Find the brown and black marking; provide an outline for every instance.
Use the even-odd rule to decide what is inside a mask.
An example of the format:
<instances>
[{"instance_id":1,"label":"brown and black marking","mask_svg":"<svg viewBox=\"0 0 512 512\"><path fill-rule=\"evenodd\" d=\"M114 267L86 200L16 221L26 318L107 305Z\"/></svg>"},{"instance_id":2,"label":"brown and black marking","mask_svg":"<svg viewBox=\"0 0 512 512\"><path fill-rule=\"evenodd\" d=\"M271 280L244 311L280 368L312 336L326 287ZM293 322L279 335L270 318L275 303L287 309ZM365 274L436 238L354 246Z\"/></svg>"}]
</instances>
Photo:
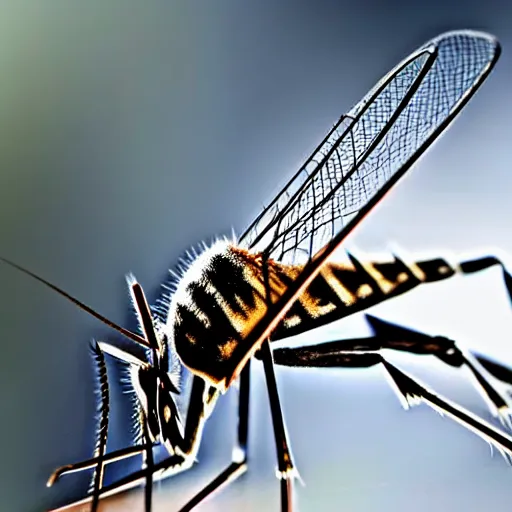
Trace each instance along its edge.
<instances>
[{"instance_id":1,"label":"brown and black marking","mask_svg":"<svg viewBox=\"0 0 512 512\"><path fill-rule=\"evenodd\" d=\"M175 297L175 307L167 320L177 353L185 366L206 379L213 385L223 390L248 354L258 348L250 345L246 337L266 313L268 304L276 302L305 268L300 265L285 265L227 243L211 253L195 278L182 285ZM395 256L387 261L361 261L349 253L347 262L327 262L317 276L295 302L272 334L271 340L277 340L300 334L363 310L409 291L421 284L439 281L454 276L457 272L470 273L501 263L498 259L489 257L472 260L454 267L443 258L434 258L407 263Z\"/></svg>"},{"instance_id":2,"label":"brown and black marking","mask_svg":"<svg viewBox=\"0 0 512 512\"><path fill-rule=\"evenodd\" d=\"M275 340L296 335L345 317L368 308L388 299L402 294L423 283L433 282L453 276L456 271L446 260L439 258L421 261L409 264L397 257L389 261L374 261L362 262L349 253L349 263L341 263L329 262L325 264L318 275L290 310L271 338ZM281 264L282 273L288 273L288 269Z\"/></svg>"}]
</instances>

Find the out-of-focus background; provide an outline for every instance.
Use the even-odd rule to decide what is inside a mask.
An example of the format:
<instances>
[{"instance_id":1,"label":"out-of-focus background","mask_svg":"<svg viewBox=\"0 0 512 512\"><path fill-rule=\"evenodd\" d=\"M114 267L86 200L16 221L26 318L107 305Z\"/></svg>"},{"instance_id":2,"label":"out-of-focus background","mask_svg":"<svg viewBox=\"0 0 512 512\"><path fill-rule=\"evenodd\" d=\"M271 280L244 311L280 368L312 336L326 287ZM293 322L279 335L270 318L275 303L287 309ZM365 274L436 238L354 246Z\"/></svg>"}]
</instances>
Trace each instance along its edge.
<instances>
[{"instance_id":1,"label":"out-of-focus background","mask_svg":"<svg viewBox=\"0 0 512 512\"><path fill-rule=\"evenodd\" d=\"M168 269L188 246L219 234L240 233L317 144L340 115L351 108L379 78L415 48L441 32L457 28L485 29L500 38L504 51L495 71L449 130L349 240L364 252L386 252L391 241L413 255L486 254L492 247L512 255L510 224L512 214L512 8L508 1L314 1L206 2L190 1L165 3L111 2L4 2L0 8L0 253L41 274L121 325L130 319L124 274L133 271L154 301ZM402 511L502 509L512 498L512 469L479 438L424 407L404 413L379 369L364 371L279 370L278 379L295 459L306 486L296 488L300 510ZM45 480L56 466L88 457L92 451L95 402L88 345L91 338L116 339L109 330L52 292L8 267L1 266L0 320L0 510L8 512L35 512L68 502L84 494L89 478L73 474L47 490ZM444 334L512 366L512 313L497 269L476 276L429 286L373 310L376 315L433 334ZM205 504L201 510L278 510L278 486L274 475L275 453L266 393L260 369L254 364L250 428L251 467L248 475ZM176 510L229 461L235 429L235 397L228 394L207 426L196 469L159 485L154 510ZM488 419L488 412L464 372L447 371L425 359L393 358L436 389ZM308 338L307 342L368 333L360 317ZM141 497L132 495L104 510L131 510ZM122 421L113 419L112 449L122 445Z\"/></svg>"}]
</instances>

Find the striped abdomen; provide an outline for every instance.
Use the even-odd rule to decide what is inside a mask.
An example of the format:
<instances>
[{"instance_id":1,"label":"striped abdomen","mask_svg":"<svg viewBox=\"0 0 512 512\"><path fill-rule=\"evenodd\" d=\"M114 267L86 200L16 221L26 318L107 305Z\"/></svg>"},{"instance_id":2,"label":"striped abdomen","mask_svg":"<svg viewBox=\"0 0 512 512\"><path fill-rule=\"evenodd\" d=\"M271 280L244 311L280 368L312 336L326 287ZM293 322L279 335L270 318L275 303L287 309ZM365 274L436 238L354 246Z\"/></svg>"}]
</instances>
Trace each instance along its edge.
<instances>
[{"instance_id":1,"label":"striped abdomen","mask_svg":"<svg viewBox=\"0 0 512 512\"><path fill-rule=\"evenodd\" d=\"M272 303L290 286L303 267L284 265L225 243L217 243L194 261L179 283L171 304L167 321L170 339L174 341L176 351L185 366L222 389L240 369L239 365L254 348L244 340L266 312L268 289ZM441 258L407 264L398 259L386 262L362 263L350 255L350 263L328 263L294 304L271 336L275 340L297 334L334 321L408 291L423 282L432 282L452 276L456 270Z\"/></svg>"},{"instance_id":2,"label":"striped abdomen","mask_svg":"<svg viewBox=\"0 0 512 512\"><path fill-rule=\"evenodd\" d=\"M407 264L399 258L387 261L360 261L349 253L349 263L326 263L311 284L289 310L283 321L273 333L272 339L277 340L298 334L329 323L375 305L387 299L404 293L422 283L439 281L453 276L456 271L445 259L437 258ZM272 262L271 264L282 280L291 284L294 277L303 267L289 267Z\"/></svg>"}]
</instances>

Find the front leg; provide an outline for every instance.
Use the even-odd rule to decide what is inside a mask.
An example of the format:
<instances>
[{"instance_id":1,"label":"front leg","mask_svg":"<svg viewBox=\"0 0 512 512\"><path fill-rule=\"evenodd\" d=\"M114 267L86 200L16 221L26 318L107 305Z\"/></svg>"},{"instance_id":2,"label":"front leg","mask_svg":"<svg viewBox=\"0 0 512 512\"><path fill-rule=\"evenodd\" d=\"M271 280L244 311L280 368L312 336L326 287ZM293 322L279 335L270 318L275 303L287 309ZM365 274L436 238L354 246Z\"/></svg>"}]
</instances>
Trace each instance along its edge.
<instances>
[{"instance_id":1,"label":"front leg","mask_svg":"<svg viewBox=\"0 0 512 512\"><path fill-rule=\"evenodd\" d=\"M130 354L104 343L97 346L97 352L103 358L102 350L130 365L132 382L138 398L137 407L140 418L144 444L142 473L146 480L145 493L145 511L150 512L152 504L152 484L154 475L159 479L171 472L182 471L191 467L198 449L205 420L211 412L220 392L206 385L203 379L194 375L184 435L182 434L180 417L172 394L177 391L169 377L165 360L165 340L158 337L150 309L141 286L131 277L129 281L132 298L145 339L152 352L148 363ZM87 500L92 499L92 512L96 511L100 496L134 485L138 483L137 472L129 476L129 482L123 479L107 487L102 488L102 478L105 461L106 427L101 438L100 450L96 459L94 485L91 496ZM154 464L152 442L160 439L171 456L160 464ZM102 395L102 410L106 408L106 416L108 419L108 396ZM74 466L74 470L84 469L89 465L79 464ZM106 370L103 363L103 376L106 384ZM54 473L59 476L68 471L64 470ZM52 484L57 478L49 480Z\"/></svg>"},{"instance_id":2,"label":"front leg","mask_svg":"<svg viewBox=\"0 0 512 512\"><path fill-rule=\"evenodd\" d=\"M189 469L194 463L201 439L204 423L216 398L216 393L210 393L210 389L201 378L195 376L193 379L189 405L185 428L185 435L176 449L174 454L158 463L147 464L143 468L128 475L107 486L103 486L97 493L98 498L111 496L140 485L148 480L148 476L153 481L161 480L167 477ZM146 444L141 446L131 447L78 463L62 467L56 470L49 481L49 485L53 484L57 479L66 474L73 473L96 467L100 464L108 464L135 455L147 453L152 445ZM92 502L94 496L90 495L67 506L51 511L55 512ZM148 499L145 493L146 505Z\"/></svg>"}]
</instances>

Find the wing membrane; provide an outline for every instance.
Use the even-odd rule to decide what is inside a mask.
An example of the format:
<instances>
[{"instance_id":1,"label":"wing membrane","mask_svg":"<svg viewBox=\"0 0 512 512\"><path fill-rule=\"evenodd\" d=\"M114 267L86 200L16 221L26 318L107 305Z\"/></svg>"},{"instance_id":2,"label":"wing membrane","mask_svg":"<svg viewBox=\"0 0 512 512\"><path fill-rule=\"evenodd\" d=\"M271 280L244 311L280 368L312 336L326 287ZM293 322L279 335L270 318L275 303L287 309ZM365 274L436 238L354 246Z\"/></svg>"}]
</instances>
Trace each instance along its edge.
<instances>
[{"instance_id":1,"label":"wing membrane","mask_svg":"<svg viewBox=\"0 0 512 512\"><path fill-rule=\"evenodd\" d=\"M284 189L238 240L242 246L287 264L305 263L344 229L348 232L425 150L446 127L481 84L497 61L500 51L499 42L487 34L469 31L460 31L444 34L434 39L412 54L389 73L347 114L342 117L320 145Z\"/></svg>"}]
</instances>

